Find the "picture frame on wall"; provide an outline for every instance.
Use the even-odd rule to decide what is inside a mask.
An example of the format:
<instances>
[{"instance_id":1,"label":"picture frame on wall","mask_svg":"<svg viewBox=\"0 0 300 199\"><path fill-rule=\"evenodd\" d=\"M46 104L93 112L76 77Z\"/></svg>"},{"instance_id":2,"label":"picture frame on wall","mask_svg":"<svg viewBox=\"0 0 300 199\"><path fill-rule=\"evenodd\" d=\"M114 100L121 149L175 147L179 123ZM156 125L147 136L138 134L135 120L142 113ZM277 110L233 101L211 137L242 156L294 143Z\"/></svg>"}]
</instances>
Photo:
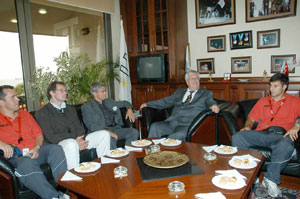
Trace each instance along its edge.
<instances>
[{"instance_id":1,"label":"picture frame on wall","mask_svg":"<svg viewBox=\"0 0 300 199\"><path fill-rule=\"evenodd\" d=\"M263 20L267 20L284 17L295 16L296 14L296 1L298 0L278 0L274 1L260 0L254 0L256 1L250 0L246 0L246 22L250 22Z\"/></svg>"},{"instance_id":2,"label":"picture frame on wall","mask_svg":"<svg viewBox=\"0 0 300 199\"><path fill-rule=\"evenodd\" d=\"M210 1L208 0L195 0L196 14L196 28L204 28L214 26L230 24L235 24L235 0Z\"/></svg>"},{"instance_id":3,"label":"picture frame on wall","mask_svg":"<svg viewBox=\"0 0 300 199\"><path fill-rule=\"evenodd\" d=\"M251 73L252 71L252 57L250 56L246 56L248 57L232 57L231 60L231 72L232 74L247 73Z\"/></svg>"},{"instance_id":4,"label":"picture frame on wall","mask_svg":"<svg viewBox=\"0 0 300 199\"><path fill-rule=\"evenodd\" d=\"M272 55L271 58L271 73L279 73L281 70L282 66L286 64L286 62L287 62L289 70L289 73L295 73L295 68L292 68L294 62L296 58L296 54L292 54L288 55Z\"/></svg>"},{"instance_id":5,"label":"picture frame on wall","mask_svg":"<svg viewBox=\"0 0 300 199\"><path fill-rule=\"evenodd\" d=\"M209 74L210 72L214 74L215 73L214 64L214 58L206 58L204 59L197 59L197 68L199 73L202 74Z\"/></svg>"},{"instance_id":6,"label":"picture frame on wall","mask_svg":"<svg viewBox=\"0 0 300 199\"><path fill-rule=\"evenodd\" d=\"M225 39L225 35L218 35L220 36L215 36L207 37L207 51L210 52L216 52L225 51L226 47L225 44L226 46Z\"/></svg>"},{"instance_id":7,"label":"picture frame on wall","mask_svg":"<svg viewBox=\"0 0 300 199\"><path fill-rule=\"evenodd\" d=\"M280 47L280 29L275 29L273 30L258 31L257 34L257 47L258 49L269 48L273 48Z\"/></svg>"},{"instance_id":8,"label":"picture frame on wall","mask_svg":"<svg viewBox=\"0 0 300 199\"><path fill-rule=\"evenodd\" d=\"M252 48L252 31L244 31L240 32L230 33L230 46L231 50L238 49L248 48Z\"/></svg>"}]
</instances>

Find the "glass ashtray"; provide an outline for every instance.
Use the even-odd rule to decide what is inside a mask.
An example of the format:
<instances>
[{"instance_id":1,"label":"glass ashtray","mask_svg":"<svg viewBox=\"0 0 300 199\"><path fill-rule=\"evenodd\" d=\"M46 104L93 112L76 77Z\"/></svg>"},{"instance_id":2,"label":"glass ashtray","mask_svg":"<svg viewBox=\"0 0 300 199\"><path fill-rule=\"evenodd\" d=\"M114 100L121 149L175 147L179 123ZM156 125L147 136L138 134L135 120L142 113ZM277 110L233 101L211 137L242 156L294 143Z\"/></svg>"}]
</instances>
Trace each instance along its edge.
<instances>
[{"instance_id":1,"label":"glass ashtray","mask_svg":"<svg viewBox=\"0 0 300 199\"><path fill-rule=\"evenodd\" d=\"M212 161L216 159L218 157L213 153L205 153L204 155L204 159L208 161Z\"/></svg>"},{"instance_id":2,"label":"glass ashtray","mask_svg":"<svg viewBox=\"0 0 300 199\"><path fill-rule=\"evenodd\" d=\"M114 173L115 177L122 177L127 176L127 172L128 172L127 168L123 166L119 166L114 169Z\"/></svg>"},{"instance_id":3,"label":"glass ashtray","mask_svg":"<svg viewBox=\"0 0 300 199\"><path fill-rule=\"evenodd\" d=\"M145 149L147 155L153 153L160 151L160 146L158 145L152 145L148 147Z\"/></svg>"},{"instance_id":4,"label":"glass ashtray","mask_svg":"<svg viewBox=\"0 0 300 199\"><path fill-rule=\"evenodd\" d=\"M169 183L168 187L170 192L179 192L184 191L185 187L184 183L183 183L179 181L171 181L173 182Z\"/></svg>"}]
</instances>

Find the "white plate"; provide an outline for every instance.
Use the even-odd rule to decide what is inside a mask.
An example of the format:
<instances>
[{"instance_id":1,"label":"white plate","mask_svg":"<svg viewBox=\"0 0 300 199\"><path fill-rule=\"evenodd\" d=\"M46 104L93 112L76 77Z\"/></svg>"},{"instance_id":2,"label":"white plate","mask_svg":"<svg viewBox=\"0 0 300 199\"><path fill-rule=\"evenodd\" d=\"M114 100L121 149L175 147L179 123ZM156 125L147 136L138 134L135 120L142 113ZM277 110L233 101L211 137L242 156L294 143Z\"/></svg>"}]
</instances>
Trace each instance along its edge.
<instances>
[{"instance_id":1,"label":"white plate","mask_svg":"<svg viewBox=\"0 0 300 199\"><path fill-rule=\"evenodd\" d=\"M239 189L245 186L246 184L245 185L245 180L240 177L236 176L234 176L237 180L235 184L233 185L226 184L224 185L225 184L220 184L219 182L222 176L223 177L226 175L217 175L212 178L212 183L216 186L223 189L232 190ZM230 177L234 177L232 176L227 176Z\"/></svg>"},{"instance_id":2,"label":"white plate","mask_svg":"<svg viewBox=\"0 0 300 199\"><path fill-rule=\"evenodd\" d=\"M95 167L91 168L92 169L82 170L80 169L79 166L73 169L77 172L80 173L86 173L93 172L97 170L101 167L101 164L97 162L85 162L81 163L81 164L85 165L89 163L93 164Z\"/></svg>"},{"instance_id":3,"label":"white plate","mask_svg":"<svg viewBox=\"0 0 300 199\"><path fill-rule=\"evenodd\" d=\"M248 82L250 80L248 79L238 79L238 81L243 82Z\"/></svg>"},{"instance_id":4,"label":"white plate","mask_svg":"<svg viewBox=\"0 0 300 199\"><path fill-rule=\"evenodd\" d=\"M232 149L232 151L231 152L227 152L221 151L219 149L224 147L226 145L221 145L219 146L218 147L214 149L214 153L215 152L219 154L226 154L224 155L232 154L236 153L238 151L236 147L228 146L225 147L231 147Z\"/></svg>"},{"instance_id":5,"label":"white plate","mask_svg":"<svg viewBox=\"0 0 300 199\"><path fill-rule=\"evenodd\" d=\"M257 162L252 159L248 159L249 161L249 165L247 165L243 164L243 160L246 158L241 158L238 156L233 156L232 159L229 160L229 165L235 168L242 169L251 169L256 167L257 166ZM234 164L234 160L236 159L241 159L242 161L241 165L238 165L240 166Z\"/></svg>"},{"instance_id":6,"label":"white plate","mask_svg":"<svg viewBox=\"0 0 300 199\"><path fill-rule=\"evenodd\" d=\"M139 147L143 147L151 145L153 143L151 141L143 139L144 140L140 140L132 141L131 145L132 144L134 146ZM144 143L138 143L142 141Z\"/></svg>"},{"instance_id":7,"label":"white plate","mask_svg":"<svg viewBox=\"0 0 300 199\"><path fill-rule=\"evenodd\" d=\"M106 156L110 157L115 158L123 157L129 154L129 152L121 148L119 148L119 150L125 152L119 155L114 155L110 153L113 151L115 150L110 150Z\"/></svg>"},{"instance_id":8,"label":"white plate","mask_svg":"<svg viewBox=\"0 0 300 199\"><path fill-rule=\"evenodd\" d=\"M170 139L168 139L160 143L164 146L177 146L181 144L183 142L180 140L176 140L176 143L172 144L168 144L167 141Z\"/></svg>"}]
</instances>

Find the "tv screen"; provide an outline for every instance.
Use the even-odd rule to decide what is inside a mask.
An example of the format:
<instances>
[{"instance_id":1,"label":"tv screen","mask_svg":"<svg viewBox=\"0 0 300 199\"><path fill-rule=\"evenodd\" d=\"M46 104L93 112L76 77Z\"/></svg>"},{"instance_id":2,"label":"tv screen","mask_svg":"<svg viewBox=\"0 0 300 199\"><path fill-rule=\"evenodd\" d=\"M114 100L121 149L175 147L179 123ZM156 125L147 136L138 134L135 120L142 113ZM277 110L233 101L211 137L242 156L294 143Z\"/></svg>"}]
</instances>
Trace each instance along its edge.
<instances>
[{"instance_id":1,"label":"tv screen","mask_svg":"<svg viewBox=\"0 0 300 199\"><path fill-rule=\"evenodd\" d=\"M167 65L166 63L165 54L159 54L155 55L151 55L141 56L137 57L137 67L138 81L141 82L165 82L167 81L167 77L166 73L167 69L166 70Z\"/></svg>"}]
</instances>

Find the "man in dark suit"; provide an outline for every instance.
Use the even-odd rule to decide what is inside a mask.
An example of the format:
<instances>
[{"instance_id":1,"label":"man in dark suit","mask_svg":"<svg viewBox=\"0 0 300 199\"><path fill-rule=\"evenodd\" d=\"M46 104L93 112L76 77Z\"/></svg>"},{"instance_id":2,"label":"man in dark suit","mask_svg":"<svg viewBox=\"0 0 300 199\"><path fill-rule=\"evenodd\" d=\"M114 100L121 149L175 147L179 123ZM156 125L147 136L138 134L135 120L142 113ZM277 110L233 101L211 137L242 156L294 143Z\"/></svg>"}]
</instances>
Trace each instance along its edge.
<instances>
[{"instance_id":1,"label":"man in dark suit","mask_svg":"<svg viewBox=\"0 0 300 199\"><path fill-rule=\"evenodd\" d=\"M162 109L174 107L171 116L164 121L153 123L150 128L150 131L148 137L160 137L164 135L168 135L168 137L174 139L185 140L187 136L187 131L190 124L197 115L202 111L210 108L213 112L217 113L219 112L219 108L213 98L212 92L205 89L200 89L199 75L197 71L191 70L185 74L185 80L188 87L184 89L182 88L176 90L175 93L168 97L163 98L158 100L145 103L141 105L140 109L147 107Z\"/></svg>"},{"instance_id":2,"label":"man in dark suit","mask_svg":"<svg viewBox=\"0 0 300 199\"><path fill-rule=\"evenodd\" d=\"M90 91L93 97L93 99L82 106L83 120L90 133L91 132L102 130L105 130L109 132L111 136L111 149L116 148L116 143L118 139L126 139L125 144L130 145L132 141L137 140L138 136L138 131L133 128L122 128L123 124L120 108L125 107L127 108L126 120L128 117L132 123L135 119L133 112L132 106L129 102L125 101L120 101L118 102L110 98L107 98L106 93L106 89L104 84L97 82L91 85L91 89Z\"/></svg>"}]
</instances>

